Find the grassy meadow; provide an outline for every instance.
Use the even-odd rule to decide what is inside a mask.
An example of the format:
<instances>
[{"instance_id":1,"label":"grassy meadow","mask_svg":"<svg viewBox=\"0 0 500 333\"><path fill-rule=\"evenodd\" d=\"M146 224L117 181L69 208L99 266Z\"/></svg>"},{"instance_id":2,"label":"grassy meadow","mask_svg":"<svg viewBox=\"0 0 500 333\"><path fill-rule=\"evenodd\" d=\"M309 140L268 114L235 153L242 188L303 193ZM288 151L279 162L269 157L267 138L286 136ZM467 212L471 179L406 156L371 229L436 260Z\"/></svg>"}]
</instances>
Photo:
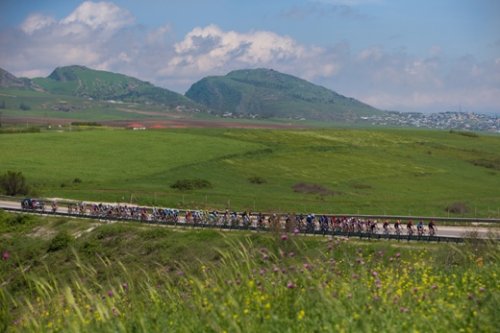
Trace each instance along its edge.
<instances>
[{"instance_id":1,"label":"grassy meadow","mask_svg":"<svg viewBox=\"0 0 500 333\"><path fill-rule=\"evenodd\" d=\"M219 232L212 230L187 230L129 223L104 224L99 222L60 218L56 219L9 214L0 211L0 332L291 332L405 332L499 332L498 316L500 305L500 271L498 242L471 242L458 245L376 241L358 241L350 239L241 232Z\"/></svg>"},{"instance_id":2,"label":"grassy meadow","mask_svg":"<svg viewBox=\"0 0 500 333\"><path fill-rule=\"evenodd\" d=\"M10 134L0 135L0 174L9 170L22 171L38 196L59 197L97 201L115 201L183 208L232 209L258 211L390 214L407 214L498 217L500 210L500 137L488 135L469 135L444 131L369 129L252 130L234 129L188 129L133 131L103 128L92 130ZM169 186L182 179L204 179L212 185L208 188L181 191ZM450 211L446 207L460 207Z\"/></svg>"}]
</instances>

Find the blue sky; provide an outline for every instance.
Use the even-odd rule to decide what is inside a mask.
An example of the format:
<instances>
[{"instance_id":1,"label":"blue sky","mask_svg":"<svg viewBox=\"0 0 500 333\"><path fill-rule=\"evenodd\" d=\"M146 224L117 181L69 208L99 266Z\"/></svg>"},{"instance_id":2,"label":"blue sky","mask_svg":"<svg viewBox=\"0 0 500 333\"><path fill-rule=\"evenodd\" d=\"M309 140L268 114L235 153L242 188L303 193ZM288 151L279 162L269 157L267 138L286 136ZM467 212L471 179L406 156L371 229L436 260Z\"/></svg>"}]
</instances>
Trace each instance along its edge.
<instances>
[{"instance_id":1,"label":"blue sky","mask_svg":"<svg viewBox=\"0 0 500 333\"><path fill-rule=\"evenodd\" d=\"M489 111L500 112L500 1L492 0L316 0L254 0L250 1L224 0L175 0L165 1L141 0L123 0L100 2L66 0L24 1L1 0L0 5L0 66L16 75L31 77L48 75L55 67L75 64L127 74L182 93L195 81L207 75L223 75L234 69L268 67L304 78L348 96L352 96L382 109L431 112L462 109L468 111L485 112Z\"/></svg>"}]
</instances>

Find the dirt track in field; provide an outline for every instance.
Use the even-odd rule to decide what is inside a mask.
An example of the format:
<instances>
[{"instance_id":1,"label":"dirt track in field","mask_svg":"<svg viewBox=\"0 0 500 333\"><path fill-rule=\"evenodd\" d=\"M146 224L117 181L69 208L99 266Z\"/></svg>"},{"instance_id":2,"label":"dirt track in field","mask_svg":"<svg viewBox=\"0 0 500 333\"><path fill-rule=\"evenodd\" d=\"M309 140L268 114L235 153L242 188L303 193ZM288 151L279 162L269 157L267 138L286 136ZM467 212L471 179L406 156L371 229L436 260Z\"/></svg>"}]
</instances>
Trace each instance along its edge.
<instances>
[{"instance_id":1,"label":"dirt track in field","mask_svg":"<svg viewBox=\"0 0 500 333\"><path fill-rule=\"evenodd\" d=\"M298 126L294 124L272 124L231 121L209 121L189 119L176 119L174 120L146 120L140 121L136 120L132 121L123 120L115 121L108 121L100 122L104 125L116 127L139 128L150 128L154 129L167 128L251 128L274 129L289 129L306 128L303 126Z\"/></svg>"},{"instance_id":2,"label":"dirt track in field","mask_svg":"<svg viewBox=\"0 0 500 333\"><path fill-rule=\"evenodd\" d=\"M307 128L307 126L301 126L296 124L284 123L278 124L254 122L244 122L236 120L226 120L222 121L212 120L199 120L184 118L176 119L158 119L136 120L117 120L99 121L97 122L105 126L131 128L136 128L140 129L144 128L149 129L176 128L242 128L265 129L292 129ZM14 117L4 116L1 121L6 124L26 125L25 124L40 126L41 125L67 125L73 122L85 122L86 120L66 118L42 117Z\"/></svg>"},{"instance_id":3,"label":"dirt track in field","mask_svg":"<svg viewBox=\"0 0 500 333\"><path fill-rule=\"evenodd\" d=\"M45 125L61 125L70 124L71 122L82 121L77 119L59 118L37 117L27 116L29 117L12 117L3 115L2 119L2 123L6 124L17 125L38 125L36 126Z\"/></svg>"}]
</instances>

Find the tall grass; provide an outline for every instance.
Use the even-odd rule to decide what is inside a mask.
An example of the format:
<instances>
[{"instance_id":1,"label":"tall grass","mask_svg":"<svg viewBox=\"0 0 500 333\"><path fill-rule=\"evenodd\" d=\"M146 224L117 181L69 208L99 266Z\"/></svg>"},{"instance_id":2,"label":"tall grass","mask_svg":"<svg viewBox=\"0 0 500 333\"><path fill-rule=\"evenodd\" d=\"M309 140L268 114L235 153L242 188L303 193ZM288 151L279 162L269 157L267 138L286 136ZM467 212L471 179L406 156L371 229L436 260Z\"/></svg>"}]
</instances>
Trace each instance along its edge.
<instances>
[{"instance_id":1,"label":"tall grass","mask_svg":"<svg viewBox=\"0 0 500 333\"><path fill-rule=\"evenodd\" d=\"M255 236L229 241L229 247L221 252L218 260L179 263L175 269L166 271L160 267L146 269L140 263L126 266L107 258L99 258L103 269L97 269L80 258L77 252L73 253L72 264L75 268L70 278L63 282L48 267L44 275L23 274L25 289L14 298L4 288L0 289L1 318L5 329L15 332L226 332L355 332L364 331L393 332L410 331L433 332L499 332L498 313L500 306L499 260L498 243L473 243L460 247L442 247L436 250L397 248L377 243L370 245L339 239L332 239L320 242L320 247L311 248L299 235L276 238L265 247L257 246L252 240Z\"/></svg>"}]
</instances>

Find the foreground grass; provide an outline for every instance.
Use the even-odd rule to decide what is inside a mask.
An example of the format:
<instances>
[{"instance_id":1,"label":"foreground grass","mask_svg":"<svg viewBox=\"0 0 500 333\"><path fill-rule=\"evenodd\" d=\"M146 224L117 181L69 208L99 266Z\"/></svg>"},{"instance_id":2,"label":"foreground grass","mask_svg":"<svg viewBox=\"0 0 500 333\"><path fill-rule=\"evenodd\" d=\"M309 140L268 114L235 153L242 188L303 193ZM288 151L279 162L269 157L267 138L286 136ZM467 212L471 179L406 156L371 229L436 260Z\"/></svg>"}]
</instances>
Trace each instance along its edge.
<instances>
[{"instance_id":1,"label":"foreground grass","mask_svg":"<svg viewBox=\"0 0 500 333\"><path fill-rule=\"evenodd\" d=\"M195 331L224 332L382 331L387 332L413 331L440 332L446 331L495 332L499 329L497 318L500 302L498 243L472 242L461 246L368 242L310 237L240 233L219 233L212 231L183 231L132 224L102 225L94 222L42 219L1 214L0 219L0 250L11 255L0 263L0 309L0 329L16 332L191 332Z\"/></svg>"},{"instance_id":2,"label":"foreground grass","mask_svg":"<svg viewBox=\"0 0 500 333\"><path fill-rule=\"evenodd\" d=\"M23 172L39 195L98 201L121 201L169 207L216 209L232 209L256 211L348 213L498 217L500 209L500 177L498 167L500 159L500 136L467 136L449 132L397 130L277 130L201 129L153 131L133 131L100 129L80 132L11 134L0 137L0 173L10 170ZM169 186L183 179L204 179L213 186L197 190L179 191Z\"/></svg>"}]
</instances>

